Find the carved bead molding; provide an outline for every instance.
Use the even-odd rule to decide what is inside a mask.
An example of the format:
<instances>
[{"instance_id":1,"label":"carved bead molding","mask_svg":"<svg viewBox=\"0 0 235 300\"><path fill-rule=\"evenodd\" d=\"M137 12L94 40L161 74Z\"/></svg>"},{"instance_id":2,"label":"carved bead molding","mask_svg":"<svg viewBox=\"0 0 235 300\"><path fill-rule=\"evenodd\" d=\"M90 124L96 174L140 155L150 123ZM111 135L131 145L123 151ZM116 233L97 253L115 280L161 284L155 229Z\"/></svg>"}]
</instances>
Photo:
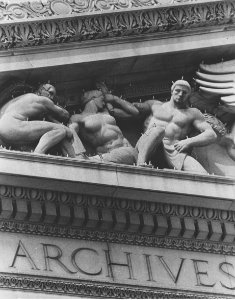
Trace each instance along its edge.
<instances>
[{"instance_id":1,"label":"carved bead molding","mask_svg":"<svg viewBox=\"0 0 235 300\"><path fill-rule=\"evenodd\" d=\"M1 206L0 217L0 230L7 232L18 232L32 234L95 240L103 241L107 240L111 242L163 247L177 249L184 249L194 251L202 251L235 255L235 245L233 245L235 234L234 221L235 217L234 212L184 206L119 199L82 195L73 194L8 186L0 186L0 202Z\"/></svg>"},{"instance_id":2,"label":"carved bead molding","mask_svg":"<svg viewBox=\"0 0 235 300\"><path fill-rule=\"evenodd\" d=\"M73 42L80 42L94 40L108 39L128 37L137 37L142 35L155 34L161 37L166 33L168 35L183 32L193 29L205 26L229 25L234 23L235 7L235 3L233 0L223 1L213 1L209 2L192 0L167 0L166 2L171 6L161 7L161 5L165 0L158 1L154 0L119 0L109 1L93 0L87 1L67 0L54 0L50 1L16 3L4 4L4 2L0 2L0 49L45 45ZM178 4L176 7L171 5Z\"/></svg>"},{"instance_id":3,"label":"carved bead molding","mask_svg":"<svg viewBox=\"0 0 235 300\"><path fill-rule=\"evenodd\" d=\"M223 298L232 298L228 296L223 295L204 293L200 293L175 290L170 291L158 288L157 289L149 288L141 288L126 286L122 286L106 283L94 283L76 280L77 281L67 280L51 279L34 276L26 276L14 274L7 275L9 274L0 273L0 288L14 289L18 290L40 292L58 294L69 296L67 295L101 298L111 298L122 299L122 298L157 299L161 298L168 299L202 299L209 298L211 299L220 297Z\"/></svg>"}]
</instances>

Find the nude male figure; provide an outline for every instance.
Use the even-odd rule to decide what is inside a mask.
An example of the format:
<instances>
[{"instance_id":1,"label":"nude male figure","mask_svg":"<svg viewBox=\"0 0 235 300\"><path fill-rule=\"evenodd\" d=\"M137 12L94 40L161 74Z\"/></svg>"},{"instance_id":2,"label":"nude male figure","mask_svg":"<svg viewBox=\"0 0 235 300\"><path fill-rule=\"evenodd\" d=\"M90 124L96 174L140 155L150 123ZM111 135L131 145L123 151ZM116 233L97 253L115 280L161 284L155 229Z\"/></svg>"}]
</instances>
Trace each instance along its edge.
<instances>
[{"instance_id":1,"label":"nude male figure","mask_svg":"<svg viewBox=\"0 0 235 300\"><path fill-rule=\"evenodd\" d=\"M146 131L139 140L136 146L139 152L137 165L142 165L149 160L149 156L160 143L163 142L165 156L170 166L179 170L207 174L206 170L201 165L197 160L187 154L187 152L190 148L207 145L216 141L216 135L211 126L207 123L199 110L195 108L188 107L187 100L191 92L191 88L188 82L183 80L178 80L171 86L171 96L170 101L164 103L154 100L150 100L143 103L134 103L134 106L137 107L140 112L152 114ZM202 133L190 138L186 138L194 128L193 127Z\"/></svg>"},{"instance_id":2,"label":"nude male figure","mask_svg":"<svg viewBox=\"0 0 235 300\"><path fill-rule=\"evenodd\" d=\"M38 143L34 151L36 153L46 153L50 148L66 139L71 140L73 135L70 129L60 123L69 119L69 113L64 109L54 104L53 99L56 94L55 88L49 84L44 84L39 87L37 94L29 93L18 97L7 102L0 110L0 139L7 145L15 146L20 145L31 144L37 142ZM75 156L72 146L71 146L68 152L68 156ZM42 118L46 118L53 121L43 121Z\"/></svg>"},{"instance_id":3,"label":"nude male figure","mask_svg":"<svg viewBox=\"0 0 235 300\"><path fill-rule=\"evenodd\" d=\"M101 161L124 164L131 164L136 163L137 155L137 150L133 148L126 138L123 135L120 129L116 124L115 117L126 118L139 114L138 110L131 104L124 100L110 94L106 94L99 90L95 90L93 91L85 92L81 100L84 108L82 113L73 115L70 119L70 128L78 133L80 137L95 149L97 155L89 158Z\"/></svg>"}]
</instances>

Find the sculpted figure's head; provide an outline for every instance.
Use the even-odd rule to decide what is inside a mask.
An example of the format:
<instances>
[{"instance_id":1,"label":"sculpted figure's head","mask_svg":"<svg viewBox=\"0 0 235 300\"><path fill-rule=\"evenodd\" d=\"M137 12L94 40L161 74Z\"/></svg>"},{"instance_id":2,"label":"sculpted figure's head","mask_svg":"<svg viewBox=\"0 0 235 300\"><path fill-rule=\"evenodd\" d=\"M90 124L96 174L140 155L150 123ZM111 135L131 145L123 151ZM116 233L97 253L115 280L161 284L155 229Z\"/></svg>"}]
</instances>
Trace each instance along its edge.
<instances>
[{"instance_id":1,"label":"sculpted figure's head","mask_svg":"<svg viewBox=\"0 0 235 300\"><path fill-rule=\"evenodd\" d=\"M191 93L191 87L189 83L187 81L183 80L176 80L178 81L174 82L171 88L172 100L173 98L174 103L180 105L185 104L188 99L188 98Z\"/></svg>"},{"instance_id":2,"label":"sculpted figure's head","mask_svg":"<svg viewBox=\"0 0 235 300\"><path fill-rule=\"evenodd\" d=\"M56 90L54 86L50 84L46 83L48 84L41 84L38 89L37 92L38 95L40 96L44 96L52 100L53 100L56 95Z\"/></svg>"}]
</instances>

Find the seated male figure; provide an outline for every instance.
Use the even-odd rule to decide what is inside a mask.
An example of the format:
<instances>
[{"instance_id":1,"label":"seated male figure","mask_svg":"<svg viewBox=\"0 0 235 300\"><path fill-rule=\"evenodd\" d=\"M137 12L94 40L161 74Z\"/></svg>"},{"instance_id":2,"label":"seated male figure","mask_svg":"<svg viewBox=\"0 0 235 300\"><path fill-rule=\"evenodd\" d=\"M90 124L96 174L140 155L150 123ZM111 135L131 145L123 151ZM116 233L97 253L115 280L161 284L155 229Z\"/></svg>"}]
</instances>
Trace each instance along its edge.
<instances>
[{"instance_id":1,"label":"seated male figure","mask_svg":"<svg viewBox=\"0 0 235 300\"><path fill-rule=\"evenodd\" d=\"M0 139L7 145L11 146L28 145L38 143L34 151L36 153L46 153L48 149L67 139L71 140L73 135L70 129L59 122L67 122L69 118L69 114L66 110L59 106L54 104L53 100L56 94L55 88L49 84L42 84L36 93L30 93L22 95L7 102L0 110ZM69 156L76 157L71 144L71 147L67 147L67 152ZM53 121L43 121L45 118Z\"/></svg>"},{"instance_id":2,"label":"seated male figure","mask_svg":"<svg viewBox=\"0 0 235 300\"><path fill-rule=\"evenodd\" d=\"M191 88L188 82L183 80L178 80L171 86L171 96L170 101L164 103L154 100L150 100L143 103L134 103L134 105L140 112L152 114L150 121L148 124L145 132L139 140L136 146L139 152L137 164L142 166L149 158L149 157L159 144L159 143L163 142L165 156L170 167L182 170L204 174L208 174L201 164L187 153L190 148L207 145L216 141L216 135L211 126L207 123L199 110L195 108L188 107L187 101L191 92ZM189 138L188 137L193 128L201 132L196 136Z\"/></svg>"}]
</instances>

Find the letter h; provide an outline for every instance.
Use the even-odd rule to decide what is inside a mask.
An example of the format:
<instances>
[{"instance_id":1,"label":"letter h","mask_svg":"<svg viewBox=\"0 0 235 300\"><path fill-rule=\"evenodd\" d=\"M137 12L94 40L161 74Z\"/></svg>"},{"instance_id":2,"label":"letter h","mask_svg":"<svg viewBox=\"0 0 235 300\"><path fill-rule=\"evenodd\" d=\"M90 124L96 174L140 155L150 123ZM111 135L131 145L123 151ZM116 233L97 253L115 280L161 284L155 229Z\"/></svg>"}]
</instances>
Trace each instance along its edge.
<instances>
[{"instance_id":1,"label":"letter h","mask_svg":"<svg viewBox=\"0 0 235 300\"><path fill-rule=\"evenodd\" d=\"M131 279L135 280L133 273L133 270L131 260L131 253L127 252L123 252L127 255L126 256L127 263L118 263L111 261L110 252L110 250L105 250L104 249L106 258L108 273L107 277L111 277L114 281L115 278L114 277L113 266L118 266L127 267L129 272L129 278L127 279Z\"/></svg>"}]
</instances>

